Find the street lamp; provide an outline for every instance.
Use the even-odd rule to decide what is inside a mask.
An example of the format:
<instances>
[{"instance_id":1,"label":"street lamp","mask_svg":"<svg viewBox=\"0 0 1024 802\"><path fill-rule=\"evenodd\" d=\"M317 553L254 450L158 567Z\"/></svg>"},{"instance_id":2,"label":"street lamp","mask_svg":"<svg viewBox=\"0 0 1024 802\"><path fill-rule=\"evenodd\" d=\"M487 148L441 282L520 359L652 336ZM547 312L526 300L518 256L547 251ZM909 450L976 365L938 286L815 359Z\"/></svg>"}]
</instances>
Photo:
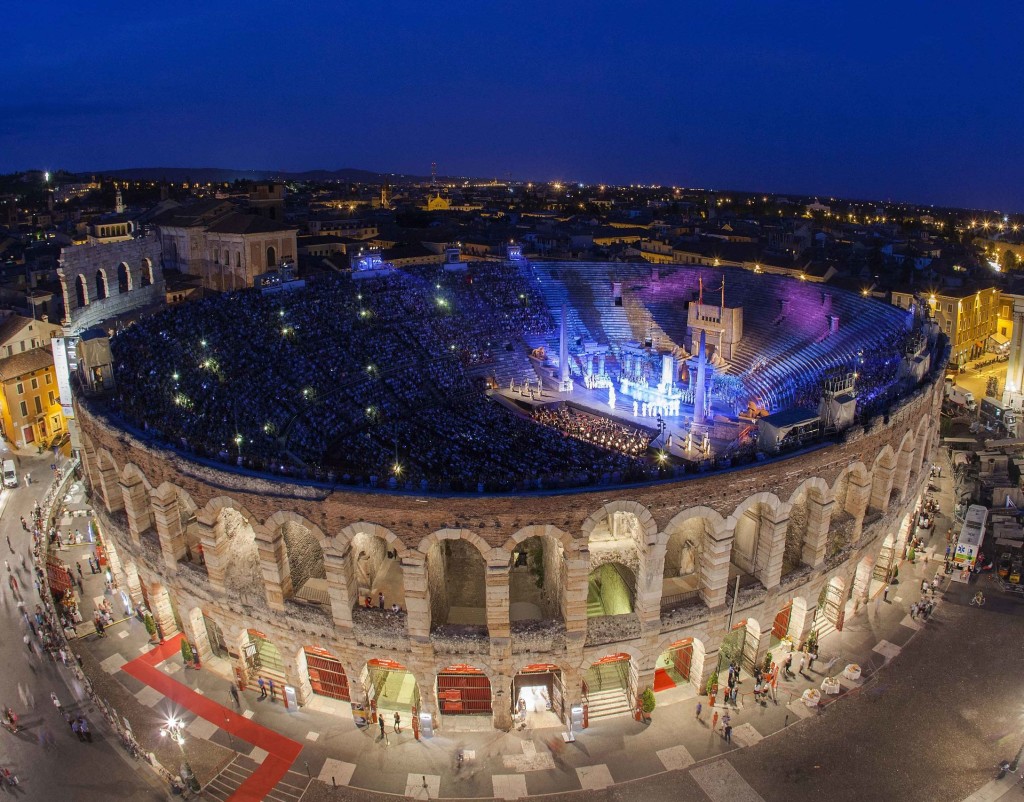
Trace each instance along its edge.
<instances>
[{"instance_id":1,"label":"street lamp","mask_svg":"<svg viewBox=\"0 0 1024 802\"><path fill-rule=\"evenodd\" d=\"M170 737L177 745L182 754L183 765L181 770L182 778L193 792L200 792L200 786L192 770L185 753L184 746L185 741L183 732L185 725L183 721L172 716L160 729L161 737Z\"/></svg>"}]
</instances>

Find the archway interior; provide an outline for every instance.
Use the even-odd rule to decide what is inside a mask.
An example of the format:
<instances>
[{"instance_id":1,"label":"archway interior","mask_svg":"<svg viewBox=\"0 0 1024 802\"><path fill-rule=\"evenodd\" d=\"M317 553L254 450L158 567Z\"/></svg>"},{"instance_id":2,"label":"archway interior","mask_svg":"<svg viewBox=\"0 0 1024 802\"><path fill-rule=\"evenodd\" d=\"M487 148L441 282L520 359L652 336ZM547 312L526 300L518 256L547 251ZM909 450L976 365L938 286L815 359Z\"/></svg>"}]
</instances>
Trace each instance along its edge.
<instances>
[{"instance_id":1,"label":"archway interior","mask_svg":"<svg viewBox=\"0 0 1024 802\"><path fill-rule=\"evenodd\" d=\"M431 604L431 626L435 627L447 625L464 626L486 626L486 593L485 580L486 564L481 554L470 542L460 539L444 539L431 547L426 560L427 577Z\"/></svg>"},{"instance_id":2,"label":"archway interior","mask_svg":"<svg viewBox=\"0 0 1024 802\"><path fill-rule=\"evenodd\" d=\"M379 716L385 711L391 712L411 713L412 709L419 706L419 692L414 676L403 664L387 659L372 659L365 665L361 679L369 702L375 705Z\"/></svg>"},{"instance_id":3,"label":"archway interior","mask_svg":"<svg viewBox=\"0 0 1024 802\"><path fill-rule=\"evenodd\" d=\"M562 545L549 537L534 536L524 540L513 550L509 578L510 603L509 614L510 621L556 619L560 613Z\"/></svg>"},{"instance_id":4,"label":"archway interior","mask_svg":"<svg viewBox=\"0 0 1024 802\"><path fill-rule=\"evenodd\" d=\"M699 591L701 574L701 560L705 539L713 533L712 523L703 517L685 521L674 530L667 543L663 575L662 607L666 607L693 596Z\"/></svg>"},{"instance_id":5,"label":"archway interior","mask_svg":"<svg viewBox=\"0 0 1024 802\"><path fill-rule=\"evenodd\" d=\"M396 604L404 611L405 605L403 573L397 549L390 549L382 538L363 532L358 532L352 539L351 550L354 572L358 589L357 606L368 597L373 605L378 603L379 594L384 593L386 607Z\"/></svg>"},{"instance_id":6,"label":"archway interior","mask_svg":"<svg viewBox=\"0 0 1024 802\"><path fill-rule=\"evenodd\" d=\"M120 263L117 268L118 284L118 290L120 294L129 292L131 288L130 283L130 277L127 265L124 263Z\"/></svg>"},{"instance_id":7,"label":"archway interior","mask_svg":"<svg viewBox=\"0 0 1024 802\"><path fill-rule=\"evenodd\" d=\"M446 715L490 715L492 711L490 681L480 669L467 665L461 664L448 667L437 675L437 696L440 713Z\"/></svg>"},{"instance_id":8,"label":"archway interior","mask_svg":"<svg viewBox=\"0 0 1024 802\"><path fill-rule=\"evenodd\" d=\"M254 684L259 676L267 680L271 680L283 691L285 680L285 670L283 658L277 646L258 630L250 629L247 632L247 641L244 647L244 653L249 680Z\"/></svg>"},{"instance_id":9,"label":"archway interior","mask_svg":"<svg viewBox=\"0 0 1024 802\"><path fill-rule=\"evenodd\" d=\"M96 300L104 300L107 296L107 290L106 277L104 271L100 270L95 274L96 296Z\"/></svg>"},{"instance_id":10,"label":"archway interior","mask_svg":"<svg viewBox=\"0 0 1024 802\"><path fill-rule=\"evenodd\" d=\"M587 617L612 616L633 613L635 594L635 576L630 568L620 563L614 562L601 565L591 571L588 580Z\"/></svg>"},{"instance_id":11,"label":"archway interior","mask_svg":"<svg viewBox=\"0 0 1024 802\"><path fill-rule=\"evenodd\" d=\"M673 644L659 655L656 666L653 689L656 693L679 687L689 687L693 655L693 642L690 637Z\"/></svg>"},{"instance_id":12,"label":"archway interior","mask_svg":"<svg viewBox=\"0 0 1024 802\"><path fill-rule=\"evenodd\" d=\"M734 531L734 539L730 557L730 590L734 585L736 576L740 577L741 588L750 584L765 566L759 564L758 544L761 537L764 518L763 504L754 503L737 520Z\"/></svg>"},{"instance_id":13,"label":"archway interior","mask_svg":"<svg viewBox=\"0 0 1024 802\"><path fill-rule=\"evenodd\" d=\"M785 546L783 556L782 576L785 576L803 565L803 547L808 531L808 494L805 489L793 502L790 511L786 532Z\"/></svg>"},{"instance_id":14,"label":"archway interior","mask_svg":"<svg viewBox=\"0 0 1024 802\"><path fill-rule=\"evenodd\" d=\"M340 661L328 651L319 647L306 646L304 650L307 671L312 691L319 695L347 702L351 700L348 678Z\"/></svg>"},{"instance_id":15,"label":"archway interior","mask_svg":"<svg viewBox=\"0 0 1024 802\"><path fill-rule=\"evenodd\" d=\"M561 669L555 664L536 664L527 666L516 674L513 679L513 712L517 719L519 726L533 729L560 726L564 718L564 689Z\"/></svg>"},{"instance_id":16,"label":"archway interior","mask_svg":"<svg viewBox=\"0 0 1024 802\"><path fill-rule=\"evenodd\" d=\"M590 666L585 673L583 683L583 693L589 720L628 712L632 709L631 690L631 660L629 654L621 653L603 658Z\"/></svg>"},{"instance_id":17,"label":"archway interior","mask_svg":"<svg viewBox=\"0 0 1024 802\"><path fill-rule=\"evenodd\" d=\"M284 541L292 590L294 597L314 604L325 605L329 604L324 559L322 549L315 535L306 527L294 521L288 521L283 524L281 528Z\"/></svg>"},{"instance_id":18,"label":"archway interior","mask_svg":"<svg viewBox=\"0 0 1024 802\"><path fill-rule=\"evenodd\" d=\"M76 299L79 308L85 308L88 304L87 288L85 279L82 275L78 275L75 283L76 291Z\"/></svg>"},{"instance_id":19,"label":"archway interior","mask_svg":"<svg viewBox=\"0 0 1024 802\"><path fill-rule=\"evenodd\" d=\"M217 657L226 660L231 658L221 629L214 619L208 616L203 611L202 618L211 651Z\"/></svg>"},{"instance_id":20,"label":"archway interior","mask_svg":"<svg viewBox=\"0 0 1024 802\"><path fill-rule=\"evenodd\" d=\"M226 538L227 542L224 557L224 575L225 585L229 595L237 594L244 605L265 606L266 597L261 572L259 554L255 539L255 533L252 527L241 513L232 508L225 508L219 513L216 526L220 531L216 533L217 539Z\"/></svg>"}]
</instances>

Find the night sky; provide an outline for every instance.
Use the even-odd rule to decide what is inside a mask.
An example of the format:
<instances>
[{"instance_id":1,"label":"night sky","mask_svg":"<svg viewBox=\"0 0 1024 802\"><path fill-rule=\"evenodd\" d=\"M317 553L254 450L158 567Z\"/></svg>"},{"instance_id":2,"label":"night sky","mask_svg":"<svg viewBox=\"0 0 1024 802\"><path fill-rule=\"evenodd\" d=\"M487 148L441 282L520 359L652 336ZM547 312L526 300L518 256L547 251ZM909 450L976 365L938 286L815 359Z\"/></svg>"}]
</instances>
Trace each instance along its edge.
<instances>
[{"instance_id":1,"label":"night sky","mask_svg":"<svg viewBox=\"0 0 1024 802\"><path fill-rule=\"evenodd\" d=\"M440 174L675 185L848 196L1024 211L1024 102L1023 7L1016 3L844 3L754 3L396 2L212 2L192 11L187 4L51 2L5 6L0 131L0 170L45 169L97 170L139 166L205 166L291 170L350 167L427 175L434 160Z\"/></svg>"}]
</instances>

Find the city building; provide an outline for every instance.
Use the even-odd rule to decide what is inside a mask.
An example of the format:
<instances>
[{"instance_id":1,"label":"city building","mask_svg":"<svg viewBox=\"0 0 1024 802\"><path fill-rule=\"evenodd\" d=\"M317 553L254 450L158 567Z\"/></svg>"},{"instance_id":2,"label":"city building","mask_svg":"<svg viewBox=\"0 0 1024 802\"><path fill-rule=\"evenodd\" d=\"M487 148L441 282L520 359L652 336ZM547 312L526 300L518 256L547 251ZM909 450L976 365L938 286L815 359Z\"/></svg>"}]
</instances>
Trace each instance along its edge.
<instances>
[{"instance_id":1,"label":"city building","mask_svg":"<svg viewBox=\"0 0 1024 802\"><path fill-rule=\"evenodd\" d=\"M66 423L62 413L51 347L47 344L0 359L0 421L5 439L18 448L33 445L42 446L66 431Z\"/></svg>"}]
</instances>

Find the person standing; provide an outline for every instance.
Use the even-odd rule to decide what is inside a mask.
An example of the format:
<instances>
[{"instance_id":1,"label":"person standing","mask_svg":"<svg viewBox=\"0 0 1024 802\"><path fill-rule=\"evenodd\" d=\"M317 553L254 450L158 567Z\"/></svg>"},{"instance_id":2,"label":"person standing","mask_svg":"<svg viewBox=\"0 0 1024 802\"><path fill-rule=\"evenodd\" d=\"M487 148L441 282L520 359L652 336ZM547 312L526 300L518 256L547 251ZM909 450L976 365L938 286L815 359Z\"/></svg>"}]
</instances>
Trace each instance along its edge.
<instances>
[{"instance_id":1,"label":"person standing","mask_svg":"<svg viewBox=\"0 0 1024 802\"><path fill-rule=\"evenodd\" d=\"M394 732L397 734L401 732L401 719L399 711L395 711L394 716Z\"/></svg>"},{"instance_id":2,"label":"person standing","mask_svg":"<svg viewBox=\"0 0 1024 802\"><path fill-rule=\"evenodd\" d=\"M378 721L381 739L381 740L386 742L385 724L383 716L379 714Z\"/></svg>"},{"instance_id":3,"label":"person standing","mask_svg":"<svg viewBox=\"0 0 1024 802\"><path fill-rule=\"evenodd\" d=\"M725 725L723 735L724 739L727 743L731 743L731 738L732 726L728 724Z\"/></svg>"},{"instance_id":4,"label":"person standing","mask_svg":"<svg viewBox=\"0 0 1024 802\"><path fill-rule=\"evenodd\" d=\"M378 608L383 611L385 607L385 600L383 592L379 592L378 597Z\"/></svg>"},{"instance_id":5,"label":"person standing","mask_svg":"<svg viewBox=\"0 0 1024 802\"><path fill-rule=\"evenodd\" d=\"M702 704L699 700L696 705L696 718L699 722L701 720L702 710Z\"/></svg>"},{"instance_id":6,"label":"person standing","mask_svg":"<svg viewBox=\"0 0 1024 802\"><path fill-rule=\"evenodd\" d=\"M266 698L267 694L265 683L264 679L260 676L257 683L259 688L260 694L260 698Z\"/></svg>"},{"instance_id":7,"label":"person standing","mask_svg":"<svg viewBox=\"0 0 1024 802\"><path fill-rule=\"evenodd\" d=\"M63 714L63 708L55 692L51 692L50 696L53 704L58 712L59 713Z\"/></svg>"},{"instance_id":8,"label":"person standing","mask_svg":"<svg viewBox=\"0 0 1024 802\"><path fill-rule=\"evenodd\" d=\"M272 678L268 680L268 688L269 694L271 701L275 701L274 683Z\"/></svg>"},{"instance_id":9,"label":"person standing","mask_svg":"<svg viewBox=\"0 0 1024 802\"><path fill-rule=\"evenodd\" d=\"M883 589L883 602L888 603L888 596L890 585L886 583Z\"/></svg>"},{"instance_id":10,"label":"person standing","mask_svg":"<svg viewBox=\"0 0 1024 802\"><path fill-rule=\"evenodd\" d=\"M804 676L805 653L801 651L798 658L798 667L797 672L802 676Z\"/></svg>"},{"instance_id":11,"label":"person standing","mask_svg":"<svg viewBox=\"0 0 1024 802\"><path fill-rule=\"evenodd\" d=\"M238 689L233 682L229 687L229 691L232 698L236 707L240 709L240 699Z\"/></svg>"},{"instance_id":12,"label":"person standing","mask_svg":"<svg viewBox=\"0 0 1024 802\"><path fill-rule=\"evenodd\" d=\"M714 713L712 720L712 730L716 732L719 718L719 714L717 710Z\"/></svg>"}]
</instances>

